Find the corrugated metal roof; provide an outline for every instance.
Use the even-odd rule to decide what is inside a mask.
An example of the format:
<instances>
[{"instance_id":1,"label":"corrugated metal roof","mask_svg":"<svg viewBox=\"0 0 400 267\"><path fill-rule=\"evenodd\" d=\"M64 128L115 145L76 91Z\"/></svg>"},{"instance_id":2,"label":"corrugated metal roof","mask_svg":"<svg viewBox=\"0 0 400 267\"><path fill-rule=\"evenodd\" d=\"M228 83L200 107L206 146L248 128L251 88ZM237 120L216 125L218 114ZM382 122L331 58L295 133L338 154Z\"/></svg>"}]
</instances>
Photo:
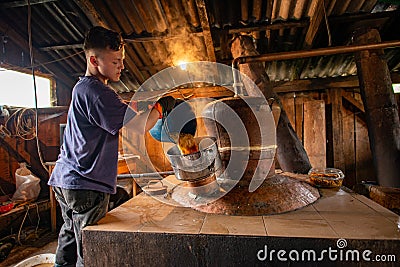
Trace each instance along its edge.
<instances>
[{"instance_id":1,"label":"corrugated metal roof","mask_svg":"<svg viewBox=\"0 0 400 267\"><path fill-rule=\"evenodd\" d=\"M357 1L343 0L264 0L234 0L230 1L216 0L188 0L184 1L168 0L79 0L67 1L45 0L31 0L31 25L36 62L41 71L54 74L60 87L71 88L76 80L85 70L85 62L81 47L85 32L93 25L102 25L121 32L126 40L126 69L122 78L123 83L113 85L120 92L135 91L142 83L159 71L175 64L180 59L191 61L203 61L210 60L230 64L232 57L229 50L229 41L236 34L250 34L254 37L260 53L269 53L300 50L350 44L354 28L362 26L379 28L383 41L400 39L398 4L394 1L362 0ZM23 67L29 66L28 32L28 10L27 1L3 0L0 4L0 36L4 39L0 62ZM272 81L279 81L310 78L343 76L356 74L356 68L351 55L337 55L266 63L266 70ZM390 49L386 54L391 71L398 71L400 58L398 49Z\"/></svg>"}]
</instances>

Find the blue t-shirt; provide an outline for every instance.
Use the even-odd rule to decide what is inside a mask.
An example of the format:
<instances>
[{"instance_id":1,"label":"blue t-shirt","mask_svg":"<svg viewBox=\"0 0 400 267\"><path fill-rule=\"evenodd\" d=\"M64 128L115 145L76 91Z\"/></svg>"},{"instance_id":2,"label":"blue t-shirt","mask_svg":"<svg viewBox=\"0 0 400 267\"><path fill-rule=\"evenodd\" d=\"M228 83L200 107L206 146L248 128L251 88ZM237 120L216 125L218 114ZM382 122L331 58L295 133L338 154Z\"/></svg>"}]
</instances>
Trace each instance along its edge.
<instances>
[{"instance_id":1,"label":"blue t-shirt","mask_svg":"<svg viewBox=\"0 0 400 267\"><path fill-rule=\"evenodd\" d=\"M68 189L79 189L94 190L114 194L116 191L116 183L118 156L119 131L125 123L134 117L136 113L127 106L111 88L104 84L97 78L93 76L86 76L79 79L72 92L72 100L69 109L60 154L48 183L49 185Z\"/></svg>"}]
</instances>

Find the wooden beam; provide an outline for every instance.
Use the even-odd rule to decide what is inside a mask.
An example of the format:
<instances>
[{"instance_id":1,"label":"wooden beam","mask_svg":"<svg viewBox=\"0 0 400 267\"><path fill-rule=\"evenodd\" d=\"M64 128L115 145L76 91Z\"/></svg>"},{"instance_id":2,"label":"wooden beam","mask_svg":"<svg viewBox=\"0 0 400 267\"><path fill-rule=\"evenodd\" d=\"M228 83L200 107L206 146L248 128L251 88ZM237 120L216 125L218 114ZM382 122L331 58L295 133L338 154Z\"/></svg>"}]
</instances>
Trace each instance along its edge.
<instances>
[{"instance_id":1,"label":"wooden beam","mask_svg":"<svg viewBox=\"0 0 400 267\"><path fill-rule=\"evenodd\" d=\"M83 44L81 43L77 44L71 44L57 45L42 47L39 48L39 50L44 51L64 50L69 49L81 49L83 48Z\"/></svg>"},{"instance_id":2,"label":"wooden beam","mask_svg":"<svg viewBox=\"0 0 400 267\"><path fill-rule=\"evenodd\" d=\"M365 113L365 110L362 102L359 101L353 97L352 93L344 91L342 91L342 97L348 101L350 103L360 112Z\"/></svg>"},{"instance_id":3,"label":"wooden beam","mask_svg":"<svg viewBox=\"0 0 400 267\"><path fill-rule=\"evenodd\" d=\"M123 36L125 42L136 42L140 43L144 42L163 41L170 39L182 39L183 37L187 38L187 36L203 36L204 32L200 31L192 31L194 32L185 33L185 35L172 35L168 33L164 33L155 35L151 34L133 34L125 36Z\"/></svg>"},{"instance_id":4,"label":"wooden beam","mask_svg":"<svg viewBox=\"0 0 400 267\"><path fill-rule=\"evenodd\" d=\"M8 153L11 156L19 162L25 162L29 164L30 164L30 158L29 154L25 153L25 151L24 150L20 150L16 147L18 147L18 144L15 138L7 137L1 137L0 140L0 146L4 147L5 149Z\"/></svg>"},{"instance_id":5,"label":"wooden beam","mask_svg":"<svg viewBox=\"0 0 400 267\"><path fill-rule=\"evenodd\" d=\"M366 122L365 110L363 104L359 100L355 99L352 93L353 92L347 92L343 90L342 93L342 103L344 108L350 111L355 115L361 119L365 124Z\"/></svg>"},{"instance_id":6,"label":"wooden beam","mask_svg":"<svg viewBox=\"0 0 400 267\"><path fill-rule=\"evenodd\" d=\"M298 92L307 91L324 90L328 88L359 88L359 83L358 76L346 76L344 77L320 78L299 80L289 81L285 81L271 82L275 92L277 93ZM400 83L400 74L396 73L391 73L391 77L392 83Z\"/></svg>"},{"instance_id":7,"label":"wooden beam","mask_svg":"<svg viewBox=\"0 0 400 267\"><path fill-rule=\"evenodd\" d=\"M105 27L106 28L112 28L109 24L104 21L91 1L87 0L74 0L77 5L81 7L81 8L88 17L92 24L92 25ZM141 73L137 67L137 66L133 61L128 55L128 52L125 60L125 64L127 68L130 72L134 74L138 82L144 82L144 78L142 73Z\"/></svg>"},{"instance_id":8,"label":"wooden beam","mask_svg":"<svg viewBox=\"0 0 400 267\"><path fill-rule=\"evenodd\" d=\"M137 43L158 41L162 41L170 39L176 39L184 37L181 35L175 35L165 34L160 35L144 34L138 35L134 34L136 35L131 35L123 36L125 42L128 43ZM38 48L42 51L62 50L69 49L79 49L83 48L83 44L82 43L79 43L75 44L68 44L52 45L44 47ZM193 36L203 36L203 32L192 32L185 35L186 38L188 36L186 35Z\"/></svg>"},{"instance_id":9,"label":"wooden beam","mask_svg":"<svg viewBox=\"0 0 400 267\"><path fill-rule=\"evenodd\" d=\"M99 14L96 9L93 5L91 1L87 0L74 0L75 2L82 10L86 15L90 21L91 21L92 25L106 27L107 29L107 23L103 21L103 20Z\"/></svg>"},{"instance_id":10,"label":"wooden beam","mask_svg":"<svg viewBox=\"0 0 400 267\"><path fill-rule=\"evenodd\" d=\"M0 3L0 8L11 8L27 6L28 4L28 0L22 0L18 1L15 1ZM30 0L30 5L42 4L45 3L58 1L56 0Z\"/></svg>"},{"instance_id":11,"label":"wooden beam","mask_svg":"<svg viewBox=\"0 0 400 267\"><path fill-rule=\"evenodd\" d=\"M53 64L49 67L43 63L54 61L54 59L41 52L39 49L33 48L34 57L36 62L33 64L38 64L44 67L47 71L51 73L58 78L60 82L62 82L67 85L72 85L75 81L73 78L67 75L65 70L60 68ZM17 32L16 32L14 28L5 21L0 22L0 32L7 32L8 37L20 47L24 51L29 51L29 44L27 38L22 36Z\"/></svg>"},{"instance_id":12,"label":"wooden beam","mask_svg":"<svg viewBox=\"0 0 400 267\"><path fill-rule=\"evenodd\" d=\"M373 20L377 20L389 18L396 17L400 15L400 10L396 10L392 11L388 11L375 13L367 13L345 14L338 16L331 16L329 19L330 24L338 24L353 23L357 21Z\"/></svg>"},{"instance_id":13,"label":"wooden beam","mask_svg":"<svg viewBox=\"0 0 400 267\"><path fill-rule=\"evenodd\" d=\"M40 200L33 203L32 203L21 205L12 209L12 210L7 213L3 214L0 215L0 224L2 229L11 229L13 225L16 229L20 226L23 221L24 216L29 212L29 217L27 218L32 218L37 215L37 212L40 212L48 210L50 208L50 204L49 200Z\"/></svg>"},{"instance_id":14,"label":"wooden beam","mask_svg":"<svg viewBox=\"0 0 400 267\"><path fill-rule=\"evenodd\" d=\"M346 76L344 77L320 78L307 79L290 81L283 81L271 82L273 88L276 93L303 92L304 91L313 91L330 89L341 88L359 88L359 81L357 76ZM160 66L151 67L153 66L144 66L139 70L159 70L160 68L164 68L167 66ZM400 83L400 74L396 73L391 74L393 84L394 83ZM201 88L196 88L196 90L200 90L198 92L202 90ZM127 93L123 93L120 95L124 95ZM179 89L182 90L187 90L185 89Z\"/></svg>"},{"instance_id":15,"label":"wooden beam","mask_svg":"<svg viewBox=\"0 0 400 267\"><path fill-rule=\"evenodd\" d=\"M274 0L267 0L266 3L267 3L266 6L265 16L268 20L270 23L271 21L273 8Z\"/></svg>"},{"instance_id":16,"label":"wooden beam","mask_svg":"<svg viewBox=\"0 0 400 267\"><path fill-rule=\"evenodd\" d=\"M310 16L310 24L306 34L303 46L304 49L308 49L312 47L315 37L320 27L322 20L324 16L324 5L322 1L325 1L323 0L312 0L310 11L308 15Z\"/></svg>"},{"instance_id":17,"label":"wooden beam","mask_svg":"<svg viewBox=\"0 0 400 267\"><path fill-rule=\"evenodd\" d=\"M229 28L228 33L231 34L239 33L244 32L265 31L268 30L277 30L291 28L301 28L306 27L310 24L308 19L304 19L304 20L293 22L280 22L272 24L256 26L247 27Z\"/></svg>"},{"instance_id":18,"label":"wooden beam","mask_svg":"<svg viewBox=\"0 0 400 267\"><path fill-rule=\"evenodd\" d=\"M170 91L169 95L171 95L177 98L183 98L187 99L203 97L209 97L218 98L227 97L231 97L234 95L233 88L229 89L225 87L219 86L211 86L209 87L187 88L183 88L175 89L172 91ZM119 95L122 99L126 101L130 101L132 98L134 94L134 92L128 92L126 93L119 93ZM145 94L141 92L141 96L145 97Z\"/></svg>"},{"instance_id":19,"label":"wooden beam","mask_svg":"<svg viewBox=\"0 0 400 267\"><path fill-rule=\"evenodd\" d=\"M323 78L308 79L302 80L298 80L283 82L272 82L272 86L274 87L274 91L278 93L296 92L309 91L320 90L324 90L328 88L353 88L358 87L358 76L347 76L345 77Z\"/></svg>"},{"instance_id":20,"label":"wooden beam","mask_svg":"<svg viewBox=\"0 0 400 267\"><path fill-rule=\"evenodd\" d=\"M208 60L212 62L216 62L216 58L214 48L214 46L211 33L209 21L206 8L205 0L196 0L196 5L197 7L200 20L203 31L203 35L208 56Z\"/></svg>"}]
</instances>

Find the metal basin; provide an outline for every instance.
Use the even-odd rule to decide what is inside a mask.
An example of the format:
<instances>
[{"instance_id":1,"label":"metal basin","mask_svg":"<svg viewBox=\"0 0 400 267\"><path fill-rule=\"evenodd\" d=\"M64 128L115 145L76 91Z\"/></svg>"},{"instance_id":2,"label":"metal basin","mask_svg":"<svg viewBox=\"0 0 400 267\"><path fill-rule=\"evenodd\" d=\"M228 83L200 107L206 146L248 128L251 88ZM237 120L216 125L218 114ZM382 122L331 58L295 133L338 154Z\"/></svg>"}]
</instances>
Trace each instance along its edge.
<instances>
[{"instance_id":1,"label":"metal basin","mask_svg":"<svg viewBox=\"0 0 400 267\"><path fill-rule=\"evenodd\" d=\"M169 159L175 173L176 178L183 181L193 182L205 179L210 176L216 174L220 171L221 167L221 162L220 157L216 143L216 138L207 136L205 137L196 137L195 141L198 145L199 151L195 153L186 155L181 155L179 149L176 144L167 151L167 156Z\"/></svg>"}]
</instances>

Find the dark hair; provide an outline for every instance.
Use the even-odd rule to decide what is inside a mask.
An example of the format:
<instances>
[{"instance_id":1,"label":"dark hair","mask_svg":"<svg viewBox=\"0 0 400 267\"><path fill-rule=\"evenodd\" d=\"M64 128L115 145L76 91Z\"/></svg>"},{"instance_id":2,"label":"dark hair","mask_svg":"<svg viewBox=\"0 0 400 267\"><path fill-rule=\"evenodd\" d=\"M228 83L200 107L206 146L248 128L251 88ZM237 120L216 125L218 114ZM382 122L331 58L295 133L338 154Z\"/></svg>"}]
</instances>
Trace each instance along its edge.
<instances>
[{"instance_id":1,"label":"dark hair","mask_svg":"<svg viewBox=\"0 0 400 267\"><path fill-rule=\"evenodd\" d=\"M83 47L85 51L92 49L106 49L107 47L115 51L119 51L124 45L123 39L120 34L114 31L105 28L100 26L95 26L89 30L86 34Z\"/></svg>"}]
</instances>

